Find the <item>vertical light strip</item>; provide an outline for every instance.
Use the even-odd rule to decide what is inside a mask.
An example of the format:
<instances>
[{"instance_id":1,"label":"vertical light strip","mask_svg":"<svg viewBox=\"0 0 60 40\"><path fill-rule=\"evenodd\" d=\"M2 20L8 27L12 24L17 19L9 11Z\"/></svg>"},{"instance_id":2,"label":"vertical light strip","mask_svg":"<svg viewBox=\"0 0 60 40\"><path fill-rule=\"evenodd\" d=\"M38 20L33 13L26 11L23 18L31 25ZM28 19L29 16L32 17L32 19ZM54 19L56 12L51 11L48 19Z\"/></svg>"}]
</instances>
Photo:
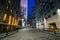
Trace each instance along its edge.
<instances>
[{"instance_id":1,"label":"vertical light strip","mask_svg":"<svg viewBox=\"0 0 60 40\"><path fill-rule=\"evenodd\" d=\"M28 9L28 0L27 0L26 5L27 3L26 8L26 26L27 24L27 17L28 13L27 15Z\"/></svg>"},{"instance_id":2,"label":"vertical light strip","mask_svg":"<svg viewBox=\"0 0 60 40\"><path fill-rule=\"evenodd\" d=\"M28 7L28 0L27 0L26 4L27 2L26 9L26 18L27 20L27 15L28 9L27 11Z\"/></svg>"},{"instance_id":3,"label":"vertical light strip","mask_svg":"<svg viewBox=\"0 0 60 40\"><path fill-rule=\"evenodd\" d=\"M10 26L11 22L12 16L10 14L8 23Z\"/></svg>"},{"instance_id":4,"label":"vertical light strip","mask_svg":"<svg viewBox=\"0 0 60 40\"><path fill-rule=\"evenodd\" d=\"M27 10L28 12L27 8L28 9L27 5L28 7L27 3L28 5L28 0L21 0L21 5L20 3L21 11L21 15L22 13L23 17L26 21L27 23ZM24 14L25 15L23 15L23 14Z\"/></svg>"},{"instance_id":5,"label":"vertical light strip","mask_svg":"<svg viewBox=\"0 0 60 40\"><path fill-rule=\"evenodd\" d=\"M4 14L4 19L3 19L5 22L7 15L8 14Z\"/></svg>"},{"instance_id":6,"label":"vertical light strip","mask_svg":"<svg viewBox=\"0 0 60 40\"><path fill-rule=\"evenodd\" d=\"M14 25L14 16L12 19L12 25Z\"/></svg>"},{"instance_id":7,"label":"vertical light strip","mask_svg":"<svg viewBox=\"0 0 60 40\"><path fill-rule=\"evenodd\" d=\"M29 1L25 0L21 0L21 4L19 5L23 8L21 8L22 14L24 14L24 17L27 21L27 5L28 7L27 2ZM24 11L23 12L23 10L24 10Z\"/></svg>"},{"instance_id":8,"label":"vertical light strip","mask_svg":"<svg viewBox=\"0 0 60 40\"><path fill-rule=\"evenodd\" d=\"M16 18L15 20L15 26L16 24Z\"/></svg>"}]
</instances>

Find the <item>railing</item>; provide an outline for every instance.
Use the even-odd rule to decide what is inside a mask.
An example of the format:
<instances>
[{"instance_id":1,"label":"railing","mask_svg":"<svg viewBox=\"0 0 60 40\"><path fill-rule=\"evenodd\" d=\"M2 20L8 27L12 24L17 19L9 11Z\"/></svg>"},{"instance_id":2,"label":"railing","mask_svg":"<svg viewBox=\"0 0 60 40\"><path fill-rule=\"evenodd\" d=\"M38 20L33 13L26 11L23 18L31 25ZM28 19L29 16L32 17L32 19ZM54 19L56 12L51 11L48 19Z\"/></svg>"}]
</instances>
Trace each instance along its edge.
<instances>
[{"instance_id":1,"label":"railing","mask_svg":"<svg viewBox=\"0 0 60 40\"><path fill-rule=\"evenodd\" d=\"M18 25L9 25L5 23L0 23L0 39L12 34L18 32L18 29L20 29L20 26Z\"/></svg>"}]
</instances>

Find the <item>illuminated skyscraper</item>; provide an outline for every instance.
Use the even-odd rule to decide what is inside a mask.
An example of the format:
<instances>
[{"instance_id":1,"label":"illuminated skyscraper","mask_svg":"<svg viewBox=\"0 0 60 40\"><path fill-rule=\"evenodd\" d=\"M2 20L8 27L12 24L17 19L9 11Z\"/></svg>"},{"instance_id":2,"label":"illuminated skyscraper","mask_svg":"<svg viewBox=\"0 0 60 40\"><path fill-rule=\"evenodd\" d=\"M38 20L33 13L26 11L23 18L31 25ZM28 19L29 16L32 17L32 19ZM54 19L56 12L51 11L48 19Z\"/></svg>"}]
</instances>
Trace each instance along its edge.
<instances>
[{"instance_id":1,"label":"illuminated skyscraper","mask_svg":"<svg viewBox=\"0 0 60 40\"><path fill-rule=\"evenodd\" d=\"M21 9L21 14L23 15L23 19L24 17L26 21L27 19L27 0L21 0L21 5L20 3Z\"/></svg>"},{"instance_id":2,"label":"illuminated skyscraper","mask_svg":"<svg viewBox=\"0 0 60 40\"><path fill-rule=\"evenodd\" d=\"M20 5L21 9L22 21L22 27L24 24L24 27L27 22L27 0L21 0L21 4Z\"/></svg>"}]
</instances>

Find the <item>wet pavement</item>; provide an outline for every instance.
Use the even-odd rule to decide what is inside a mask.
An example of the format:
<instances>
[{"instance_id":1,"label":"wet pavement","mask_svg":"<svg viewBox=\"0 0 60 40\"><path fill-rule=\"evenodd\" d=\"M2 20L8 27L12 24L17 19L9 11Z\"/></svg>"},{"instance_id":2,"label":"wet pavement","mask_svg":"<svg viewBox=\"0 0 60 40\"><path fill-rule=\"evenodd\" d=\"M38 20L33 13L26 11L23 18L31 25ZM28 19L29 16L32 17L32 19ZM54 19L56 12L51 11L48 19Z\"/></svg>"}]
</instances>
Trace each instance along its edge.
<instances>
[{"instance_id":1,"label":"wet pavement","mask_svg":"<svg viewBox=\"0 0 60 40\"><path fill-rule=\"evenodd\" d=\"M1 40L60 40L60 37L57 36L56 38L56 35L45 32L40 30L29 28L23 28L25 29L20 30L16 33L7 37L6 37L2 39L0 39Z\"/></svg>"}]
</instances>

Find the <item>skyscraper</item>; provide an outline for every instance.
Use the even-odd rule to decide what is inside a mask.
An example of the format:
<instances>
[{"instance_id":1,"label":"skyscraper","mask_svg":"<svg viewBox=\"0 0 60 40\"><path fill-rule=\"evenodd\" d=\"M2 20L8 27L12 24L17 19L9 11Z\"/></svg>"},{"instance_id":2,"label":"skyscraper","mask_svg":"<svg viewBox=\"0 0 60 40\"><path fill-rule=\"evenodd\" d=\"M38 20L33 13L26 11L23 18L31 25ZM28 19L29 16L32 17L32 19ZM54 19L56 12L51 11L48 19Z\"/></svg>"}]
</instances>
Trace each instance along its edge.
<instances>
[{"instance_id":1,"label":"skyscraper","mask_svg":"<svg viewBox=\"0 0 60 40\"><path fill-rule=\"evenodd\" d=\"M27 22L27 0L21 0L21 5L20 3L21 8L21 12L22 18L22 27L23 25L24 27Z\"/></svg>"},{"instance_id":2,"label":"skyscraper","mask_svg":"<svg viewBox=\"0 0 60 40\"><path fill-rule=\"evenodd\" d=\"M21 9L21 14L23 15L23 19L24 17L26 21L27 17L27 0L21 0L21 5L20 3Z\"/></svg>"}]
</instances>

